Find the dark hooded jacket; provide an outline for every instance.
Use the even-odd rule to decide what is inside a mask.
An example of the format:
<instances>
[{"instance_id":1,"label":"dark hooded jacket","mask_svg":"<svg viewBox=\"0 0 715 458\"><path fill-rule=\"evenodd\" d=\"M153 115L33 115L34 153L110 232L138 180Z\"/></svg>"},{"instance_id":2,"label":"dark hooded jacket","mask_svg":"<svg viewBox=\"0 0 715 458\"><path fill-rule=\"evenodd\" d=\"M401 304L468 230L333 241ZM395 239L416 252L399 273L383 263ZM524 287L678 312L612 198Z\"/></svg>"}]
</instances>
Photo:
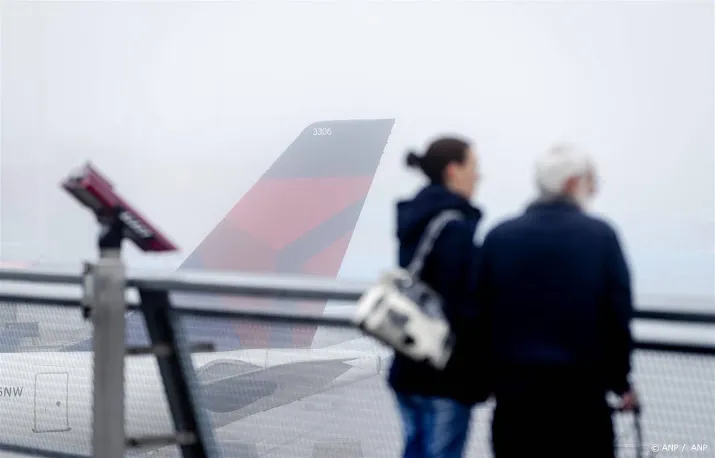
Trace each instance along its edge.
<instances>
[{"instance_id":1,"label":"dark hooded jacket","mask_svg":"<svg viewBox=\"0 0 715 458\"><path fill-rule=\"evenodd\" d=\"M455 350L447 366L442 372L433 368L426 362L416 362L400 354L396 354L390 371L389 382L392 388L399 393L446 397L468 404L483 401L486 397L484 388L485 380L479 366L480 344L473 336L482 334L478 331L479 316L475 291L480 250L474 243L474 235L481 216L481 211L470 204L468 200L439 185L429 185L421 190L412 200L399 202L397 206L397 235L399 242L399 265L404 268L410 263L425 230L431 219L444 210L458 210L463 215L462 219L447 224L436 241L430 254L426 259L420 278L442 296L445 308L445 314L456 336Z\"/></svg>"}]
</instances>

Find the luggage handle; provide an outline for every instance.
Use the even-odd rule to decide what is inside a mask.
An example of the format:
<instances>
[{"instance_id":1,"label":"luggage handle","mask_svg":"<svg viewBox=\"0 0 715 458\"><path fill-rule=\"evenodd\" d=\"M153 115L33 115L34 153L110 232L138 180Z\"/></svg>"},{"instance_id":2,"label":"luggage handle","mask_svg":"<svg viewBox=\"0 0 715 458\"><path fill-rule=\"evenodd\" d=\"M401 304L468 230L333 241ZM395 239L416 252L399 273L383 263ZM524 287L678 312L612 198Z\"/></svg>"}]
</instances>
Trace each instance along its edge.
<instances>
[{"instance_id":1,"label":"luggage handle","mask_svg":"<svg viewBox=\"0 0 715 458\"><path fill-rule=\"evenodd\" d=\"M637 458L652 458L653 456L650 449L644 452L641 422L641 416L642 408L640 405L636 405L634 409L625 409L620 406L612 406L609 404L612 413L623 413L627 414L629 413L633 415L633 421L636 437L635 441L636 455Z\"/></svg>"}]
</instances>

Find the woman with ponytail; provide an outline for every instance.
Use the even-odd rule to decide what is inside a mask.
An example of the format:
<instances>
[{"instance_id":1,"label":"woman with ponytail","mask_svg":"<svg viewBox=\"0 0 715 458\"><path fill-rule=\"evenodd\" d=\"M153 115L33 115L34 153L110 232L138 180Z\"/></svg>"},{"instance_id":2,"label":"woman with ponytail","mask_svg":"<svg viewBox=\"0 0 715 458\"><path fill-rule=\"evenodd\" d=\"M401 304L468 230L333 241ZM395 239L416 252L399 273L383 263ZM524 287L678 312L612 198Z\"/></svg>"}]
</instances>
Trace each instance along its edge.
<instances>
[{"instance_id":1,"label":"woman with ponytail","mask_svg":"<svg viewBox=\"0 0 715 458\"><path fill-rule=\"evenodd\" d=\"M447 366L442 372L425 362L418 362L396 353L389 375L389 384L395 393L402 421L405 440L403 456L407 458L457 458L463 455L468 434L472 406L487 399L488 393L482 362L483 346L474 336L484 336L476 327L480 321L475 296L479 249L474 243L474 234L481 217L481 211L470 203L479 179L477 158L469 143L459 138L445 137L432 142L423 155L411 150L406 157L407 166L421 171L429 181L412 199L397 203L397 235L399 243L399 265L404 268L409 264L429 222L444 210L457 210L462 217L448 223L437 238L421 272L420 279L443 297L444 312L456 337L455 349Z\"/></svg>"}]
</instances>

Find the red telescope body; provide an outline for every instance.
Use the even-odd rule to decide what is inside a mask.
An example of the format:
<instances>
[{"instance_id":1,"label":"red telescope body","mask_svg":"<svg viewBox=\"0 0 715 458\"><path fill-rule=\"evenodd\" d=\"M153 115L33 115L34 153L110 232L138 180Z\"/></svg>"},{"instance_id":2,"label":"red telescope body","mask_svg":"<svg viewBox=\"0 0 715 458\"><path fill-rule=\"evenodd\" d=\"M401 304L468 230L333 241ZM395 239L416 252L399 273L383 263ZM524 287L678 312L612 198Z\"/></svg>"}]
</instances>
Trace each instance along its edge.
<instances>
[{"instance_id":1,"label":"red telescope body","mask_svg":"<svg viewBox=\"0 0 715 458\"><path fill-rule=\"evenodd\" d=\"M62 183L62 187L72 195L82 204L93 212L98 218L100 222L106 225L120 224L123 236L133 241L139 249L145 252L167 252L176 251L177 247L136 210L115 192L111 183L89 164L77 172L71 175Z\"/></svg>"}]
</instances>

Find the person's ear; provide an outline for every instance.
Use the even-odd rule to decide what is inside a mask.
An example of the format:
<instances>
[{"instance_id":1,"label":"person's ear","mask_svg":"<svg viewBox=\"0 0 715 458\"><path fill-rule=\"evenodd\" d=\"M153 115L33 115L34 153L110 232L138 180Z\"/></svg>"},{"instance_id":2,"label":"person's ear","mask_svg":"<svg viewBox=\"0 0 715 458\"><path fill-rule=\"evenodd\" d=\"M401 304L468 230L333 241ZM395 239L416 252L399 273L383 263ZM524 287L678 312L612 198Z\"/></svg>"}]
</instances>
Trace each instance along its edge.
<instances>
[{"instance_id":1,"label":"person's ear","mask_svg":"<svg viewBox=\"0 0 715 458\"><path fill-rule=\"evenodd\" d=\"M453 181L456 175L457 169L456 171L455 165L457 165L453 162L449 162L445 167L443 171L443 179L445 183L447 183Z\"/></svg>"},{"instance_id":2,"label":"person's ear","mask_svg":"<svg viewBox=\"0 0 715 458\"><path fill-rule=\"evenodd\" d=\"M567 194L570 195L574 194L575 192L578 188L579 181L579 177L573 176L568 179L565 183L562 191Z\"/></svg>"}]
</instances>

